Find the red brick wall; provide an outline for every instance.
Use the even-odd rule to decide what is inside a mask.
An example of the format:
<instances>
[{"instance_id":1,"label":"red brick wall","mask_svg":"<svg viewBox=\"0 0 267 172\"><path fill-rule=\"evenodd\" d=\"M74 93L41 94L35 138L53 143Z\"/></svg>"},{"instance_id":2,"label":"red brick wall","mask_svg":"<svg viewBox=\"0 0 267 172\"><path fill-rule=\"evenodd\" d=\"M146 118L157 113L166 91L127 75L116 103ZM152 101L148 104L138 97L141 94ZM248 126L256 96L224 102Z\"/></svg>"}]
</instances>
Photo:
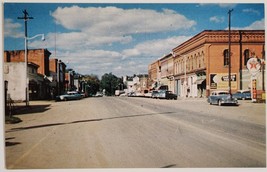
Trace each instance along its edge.
<instances>
[{"instance_id":1,"label":"red brick wall","mask_svg":"<svg viewBox=\"0 0 267 172\"><path fill-rule=\"evenodd\" d=\"M49 57L51 53L48 50L44 49L35 49L33 50L28 50L28 62L31 62L36 64L40 66L39 67L37 71L39 74L48 75L49 77ZM4 54L4 62L25 62L25 51L23 50L16 50L14 51L5 51Z\"/></svg>"}]
</instances>

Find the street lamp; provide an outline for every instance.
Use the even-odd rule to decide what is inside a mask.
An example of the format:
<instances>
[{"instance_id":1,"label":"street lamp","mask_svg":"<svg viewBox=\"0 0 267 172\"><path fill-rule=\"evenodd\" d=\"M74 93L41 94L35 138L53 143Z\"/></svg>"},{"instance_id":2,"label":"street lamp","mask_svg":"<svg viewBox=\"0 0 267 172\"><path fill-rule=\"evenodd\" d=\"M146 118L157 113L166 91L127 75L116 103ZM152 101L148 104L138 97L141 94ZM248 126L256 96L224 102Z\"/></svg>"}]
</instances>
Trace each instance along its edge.
<instances>
[{"instance_id":1,"label":"street lamp","mask_svg":"<svg viewBox=\"0 0 267 172\"><path fill-rule=\"evenodd\" d=\"M29 83L28 78L28 59L27 55L28 45L28 40L30 40L40 36L42 37L42 41L46 40L45 39L44 34L38 34L34 36L29 38L25 36L25 70L26 74L25 72L26 77L25 82L26 80L25 95L26 106L29 106L29 92L28 83L29 85L28 81Z\"/></svg>"},{"instance_id":2,"label":"street lamp","mask_svg":"<svg viewBox=\"0 0 267 172\"><path fill-rule=\"evenodd\" d=\"M29 19L33 19L33 17L30 17L26 9L22 11L23 13L23 17L19 17L16 19L22 19L24 20L24 24L25 36L24 35L25 43L25 74L26 72L25 76L26 80L25 85L26 85L25 90L25 96L26 106L29 106L29 98L28 81L28 71L27 67L28 63L27 57L28 41L29 40L33 39L39 36L43 36L42 37L43 42L45 40L44 38L44 34L40 34L33 36L35 37L28 38L27 29L27 23Z\"/></svg>"}]
</instances>

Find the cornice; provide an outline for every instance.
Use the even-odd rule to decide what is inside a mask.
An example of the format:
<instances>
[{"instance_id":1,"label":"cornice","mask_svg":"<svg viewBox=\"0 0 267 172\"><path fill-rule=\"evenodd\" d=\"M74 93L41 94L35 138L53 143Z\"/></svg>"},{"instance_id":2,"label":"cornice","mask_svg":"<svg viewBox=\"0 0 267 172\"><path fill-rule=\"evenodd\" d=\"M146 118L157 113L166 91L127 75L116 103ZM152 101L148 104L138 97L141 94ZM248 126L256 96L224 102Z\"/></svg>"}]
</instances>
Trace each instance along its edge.
<instances>
[{"instance_id":1,"label":"cornice","mask_svg":"<svg viewBox=\"0 0 267 172\"><path fill-rule=\"evenodd\" d=\"M210 43L228 43L229 39L228 38L228 30L206 30L196 35L173 49L173 52L177 52L180 54L184 54L189 51L203 44ZM231 42L234 43L242 41L242 43L261 43L265 42L265 31L263 30L232 30L231 33Z\"/></svg>"}]
</instances>

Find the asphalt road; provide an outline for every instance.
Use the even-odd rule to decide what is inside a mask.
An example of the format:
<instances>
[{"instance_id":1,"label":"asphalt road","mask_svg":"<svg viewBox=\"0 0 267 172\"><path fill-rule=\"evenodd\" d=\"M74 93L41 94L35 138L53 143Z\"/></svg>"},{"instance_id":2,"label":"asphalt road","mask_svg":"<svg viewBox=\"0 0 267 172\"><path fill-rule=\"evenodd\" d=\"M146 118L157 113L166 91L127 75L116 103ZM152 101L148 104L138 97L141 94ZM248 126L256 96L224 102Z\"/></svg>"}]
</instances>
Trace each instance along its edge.
<instances>
[{"instance_id":1,"label":"asphalt road","mask_svg":"<svg viewBox=\"0 0 267 172\"><path fill-rule=\"evenodd\" d=\"M265 104L255 104L248 101L242 101L239 107L228 106L224 107L207 104L206 99L174 100L160 100L144 98L112 97L103 97L99 98L88 98L77 101L57 102L37 102L31 103L31 111L26 114L22 113L17 115L23 122L16 124L5 124L5 135L6 149L5 156L7 169L47 169L70 168L160 168L201 167L266 167L266 133Z\"/></svg>"}]
</instances>

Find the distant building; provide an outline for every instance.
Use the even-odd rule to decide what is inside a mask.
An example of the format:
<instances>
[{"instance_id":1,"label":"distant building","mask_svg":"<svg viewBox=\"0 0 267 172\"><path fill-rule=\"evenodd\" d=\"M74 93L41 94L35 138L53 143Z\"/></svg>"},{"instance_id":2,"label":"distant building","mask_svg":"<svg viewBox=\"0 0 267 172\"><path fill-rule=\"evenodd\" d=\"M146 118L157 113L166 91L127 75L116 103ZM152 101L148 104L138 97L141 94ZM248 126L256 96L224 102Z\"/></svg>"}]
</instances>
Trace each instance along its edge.
<instances>
[{"instance_id":1,"label":"distant building","mask_svg":"<svg viewBox=\"0 0 267 172\"><path fill-rule=\"evenodd\" d=\"M138 93L142 94L147 91L148 87L148 75L146 74L138 74L140 75L128 76L123 77L123 82L127 89L126 88L126 93L130 93L135 92L133 93Z\"/></svg>"}]
</instances>

